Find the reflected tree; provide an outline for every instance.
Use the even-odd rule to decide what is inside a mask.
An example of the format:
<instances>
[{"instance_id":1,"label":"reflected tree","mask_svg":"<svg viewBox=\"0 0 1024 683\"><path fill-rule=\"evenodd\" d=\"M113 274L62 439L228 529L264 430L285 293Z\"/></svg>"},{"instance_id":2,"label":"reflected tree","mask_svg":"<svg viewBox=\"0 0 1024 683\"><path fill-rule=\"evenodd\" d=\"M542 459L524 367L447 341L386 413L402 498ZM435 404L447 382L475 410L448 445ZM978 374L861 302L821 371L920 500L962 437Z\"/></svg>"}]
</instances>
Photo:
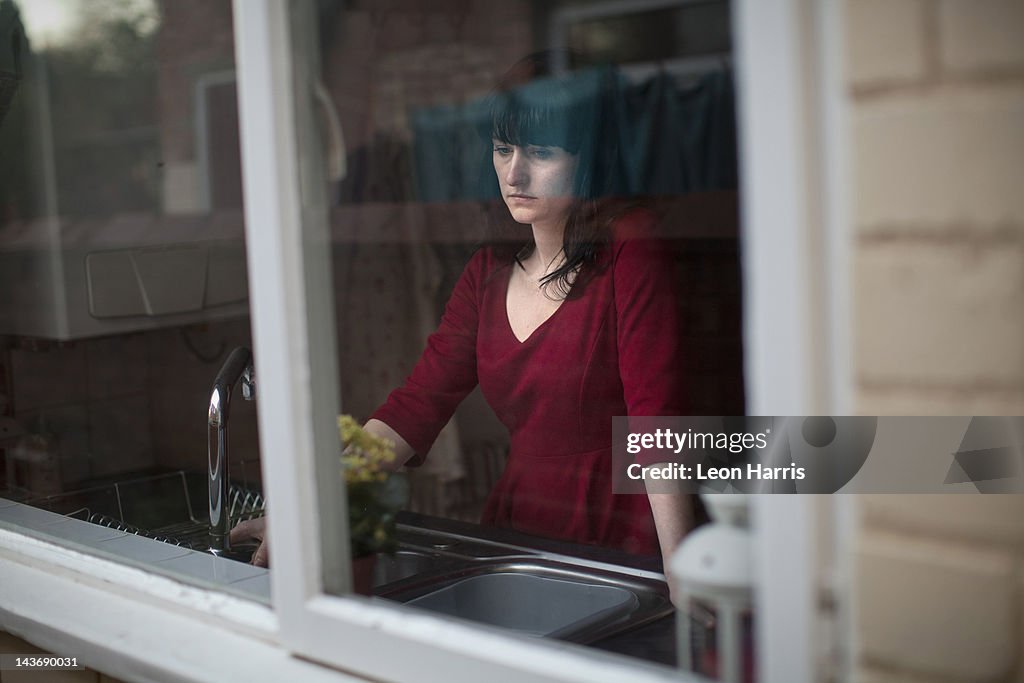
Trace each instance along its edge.
<instances>
[{"instance_id":1,"label":"reflected tree","mask_svg":"<svg viewBox=\"0 0 1024 683\"><path fill-rule=\"evenodd\" d=\"M155 211L159 205L159 152L157 129L155 34L159 26L159 6L153 1L90 0L86 2L67 2L67 10L75 15L74 28L24 56L25 76L17 108L0 141L5 152L0 160L0 174L5 178L22 177L21 187L4 192L8 218L24 219L39 215L38 188L45 182L39 171L39 157L52 148L59 213L65 217L98 216L127 211ZM4 4L17 5L11 0L0 0Z\"/></svg>"}]
</instances>

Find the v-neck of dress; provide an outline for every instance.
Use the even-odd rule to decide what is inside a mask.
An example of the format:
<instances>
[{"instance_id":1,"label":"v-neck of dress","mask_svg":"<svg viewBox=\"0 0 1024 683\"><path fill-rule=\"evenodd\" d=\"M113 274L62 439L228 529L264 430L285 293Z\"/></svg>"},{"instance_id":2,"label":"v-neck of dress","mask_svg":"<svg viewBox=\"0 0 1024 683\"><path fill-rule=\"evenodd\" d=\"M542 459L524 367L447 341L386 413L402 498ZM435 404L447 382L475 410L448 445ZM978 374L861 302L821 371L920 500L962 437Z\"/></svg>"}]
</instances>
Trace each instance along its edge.
<instances>
[{"instance_id":1,"label":"v-neck of dress","mask_svg":"<svg viewBox=\"0 0 1024 683\"><path fill-rule=\"evenodd\" d=\"M515 276L514 265L510 270L505 282L505 290L503 300L503 305L505 325L513 341L519 346L525 345L539 333L542 329L548 325L551 321L565 306L567 299L563 299L555 309L536 327L525 338L520 339L513 328L509 312L509 297L512 278Z\"/></svg>"}]
</instances>

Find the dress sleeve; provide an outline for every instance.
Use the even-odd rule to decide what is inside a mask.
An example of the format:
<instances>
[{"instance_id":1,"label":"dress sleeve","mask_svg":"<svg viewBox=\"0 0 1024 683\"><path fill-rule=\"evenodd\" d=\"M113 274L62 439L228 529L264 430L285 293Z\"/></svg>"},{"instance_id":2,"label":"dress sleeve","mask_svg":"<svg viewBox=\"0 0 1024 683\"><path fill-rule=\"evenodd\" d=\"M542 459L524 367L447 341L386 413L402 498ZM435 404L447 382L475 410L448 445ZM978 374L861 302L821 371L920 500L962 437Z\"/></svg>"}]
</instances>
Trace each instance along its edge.
<instances>
[{"instance_id":1,"label":"dress sleeve","mask_svg":"<svg viewBox=\"0 0 1024 683\"><path fill-rule=\"evenodd\" d=\"M419 465L443 428L450 419L458 405L477 384L476 342L479 317L479 304L485 267L485 253L482 249L474 255L460 277L447 304L439 326L428 338L425 349L413 370L402 386L394 390L371 417L386 423L413 447L415 455L407 464Z\"/></svg>"},{"instance_id":2,"label":"dress sleeve","mask_svg":"<svg viewBox=\"0 0 1024 683\"><path fill-rule=\"evenodd\" d=\"M653 416L686 415L682 354L674 259L668 243L651 236L655 216L647 211L636 211L621 219L616 231L616 255L613 267L619 370L628 416Z\"/></svg>"}]
</instances>

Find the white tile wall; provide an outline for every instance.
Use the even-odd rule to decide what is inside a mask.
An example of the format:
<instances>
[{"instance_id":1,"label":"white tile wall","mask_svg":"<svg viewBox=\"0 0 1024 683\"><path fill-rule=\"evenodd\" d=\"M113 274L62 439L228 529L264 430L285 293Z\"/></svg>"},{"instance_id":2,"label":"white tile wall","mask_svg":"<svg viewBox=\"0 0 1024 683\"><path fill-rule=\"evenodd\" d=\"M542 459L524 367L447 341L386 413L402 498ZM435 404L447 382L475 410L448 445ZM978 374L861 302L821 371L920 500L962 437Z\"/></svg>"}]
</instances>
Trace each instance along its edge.
<instances>
[{"instance_id":1,"label":"white tile wall","mask_svg":"<svg viewBox=\"0 0 1024 683\"><path fill-rule=\"evenodd\" d=\"M19 413L42 407L82 403L87 400L87 380L85 347L81 344L72 344L62 348L54 347L44 351L32 351L16 349L11 351L11 370L16 409Z\"/></svg>"},{"instance_id":2,"label":"white tile wall","mask_svg":"<svg viewBox=\"0 0 1024 683\"><path fill-rule=\"evenodd\" d=\"M148 348L144 334L128 334L94 339L84 342L86 353L88 380L88 397L95 400L136 394L150 386L150 378Z\"/></svg>"},{"instance_id":3,"label":"white tile wall","mask_svg":"<svg viewBox=\"0 0 1024 683\"><path fill-rule=\"evenodd\" d=\"M133 535L126 535L97 543L96 548L119 556L145 563L154 563L186 555L190 553L189 549Z\"/></svg>"},{"instance_id":4,"label":"white tile wall","mask_svg":"<svg viewBox=\"0 0 1024 683\"><path fill-rule=\"evenodd\" d=\"M156 568L192 577L217 584L227 584L259 576L265 573L265 569L199 552L190 552L186 555L153 563Z\"/></svg>"},{"instance_id":5,"label":"white tile wall","mask_svg":"<svg viewBox=\"0 0 1024 683\"><path fill-rule=\"evenodd\" d=\"M94 401L89 404L89 442L93 460L94 476L112 475L123 472L135 472L143 470L156 464L154 453L149 397L145 394L137 394L133 396Z\"/></svg>"}]
</instances>

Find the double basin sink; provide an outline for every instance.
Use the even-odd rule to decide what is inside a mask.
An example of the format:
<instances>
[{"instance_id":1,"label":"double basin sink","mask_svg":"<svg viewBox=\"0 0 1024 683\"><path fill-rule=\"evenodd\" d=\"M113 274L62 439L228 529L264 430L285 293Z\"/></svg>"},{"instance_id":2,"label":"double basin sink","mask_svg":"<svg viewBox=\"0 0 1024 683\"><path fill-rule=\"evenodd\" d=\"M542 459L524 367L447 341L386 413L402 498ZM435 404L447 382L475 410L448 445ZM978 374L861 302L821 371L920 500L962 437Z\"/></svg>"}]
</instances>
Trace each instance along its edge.
<instances>
[{"instance_id":1,"label":"double basin sink","mask_svg":"<svg viewBox=\"0 0 1024 683\"><path fill-rule=\"evenodd\" d=\"M588 643L641 627L673 612L665 583L655 571L609 563L601 550L537 539L463 523L405 513L399 526L400 549L394 554L378 556L374 580L374 595L415 607L487 625L509 629L525 635Z\"/></svg>"},{"instance_id":2,"label":"double basin sink","mask_svg":"<svg viewBox=\"0 0 1024 683\"><path fill-rule=\"evenodd\" d=\"M399 518L399 548L395 553L378 555L374 578L374 595L434 612L531 636L587 643L634 631L672 614L667 588L655 564L606 550L525 536L513 532L403 512ZM57 512L200 550L209 549L205 517L194 508L201 498L202 479L189 473L173 472L30 502ZM233 519L262 514L263 500L257 493L237 489L232 492ZM254 548L249 546L218 554L247 562Z\"/></svg>"}]
</instances>

